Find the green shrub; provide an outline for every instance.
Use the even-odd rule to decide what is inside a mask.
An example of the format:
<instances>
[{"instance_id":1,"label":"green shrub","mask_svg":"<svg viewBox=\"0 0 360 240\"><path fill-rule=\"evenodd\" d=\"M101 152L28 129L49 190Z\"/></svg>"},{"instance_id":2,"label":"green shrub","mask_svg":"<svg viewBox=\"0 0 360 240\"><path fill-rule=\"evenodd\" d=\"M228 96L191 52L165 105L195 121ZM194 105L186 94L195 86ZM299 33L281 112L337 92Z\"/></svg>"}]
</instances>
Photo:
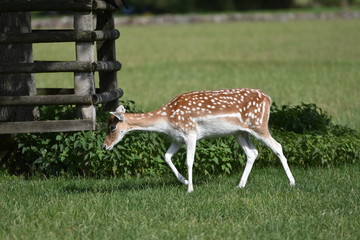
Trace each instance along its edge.
<instances>
[{"instance_id":1,"label":"green shrub","mask_svg":"<svg viewBox=\"0 0 360 240\"><path fill-rule=\"evenodd\" d=\"M172 174L163 159L164 154L171 140L160 134L144 132L129 133L112 151L106 151L102 148L106 130L98 130L86 132L43 133L35 134L17 134L14 140L18 145L18 149L2 166L10 172L29 174L43 174L47 176L62 175L61 174L87 176L132 176ZM285 106L279 107L274 105L270 123L273 136L282 144L285 154L291 166L324 166L329 167L347 163L352 164L359 160L360 148L360 134L356 131L342 126L332 125L329 116L313 104L302 104L298 106ZM195 170L197 174L228 174L241 171L246 162L246 158L241 148L236 142L233 136L229 137L199 141L196 153ZM254 141L260 153L256 166L278 165L281 163L272 152L257 141ZM57 115L56 119L62 119L74 114L74 107L42 107L40 110L43 117ZM186 155L184 147L173 158L174 163L182 173L186 173L185 159ZM102 125L106 124L108 113L100 111L96 114ZM125 103L129 112L139 112L134 103L130 101Z\"/></svg>"},{"instance_id":2,"label":"green shrub","mask_svg":"<svg viewBox=\"0 0 360 240\"><path fill-rule=\"evenodd\" d=\"M198 12L208 12L231 11L247 10L266 9L286 9L291 7L295 4L293 0L279 0L275 1L263 0L244 0L240 1L236 0L225 0L221 1L211 0L168 0L130 0L129 5L133 7L133 11L136 10L141 13L145 11L156 13L175 13Z\"/></svg>"},{"instance_id":3,"label":"green shrub","mask_svg":"<svg viewBox=\"0 0 360 240\"><path fill-rule=\"evenodd\" d=\"M302 134L307 133L326 133L330 129L331 117L325 112L324 112L314 104L307 104L303 103L300 105L292 106L284 105L280 107L274 103L272 107L271 117L269 123L271 127L283 130Z\"/></svg>"}]
</instances>

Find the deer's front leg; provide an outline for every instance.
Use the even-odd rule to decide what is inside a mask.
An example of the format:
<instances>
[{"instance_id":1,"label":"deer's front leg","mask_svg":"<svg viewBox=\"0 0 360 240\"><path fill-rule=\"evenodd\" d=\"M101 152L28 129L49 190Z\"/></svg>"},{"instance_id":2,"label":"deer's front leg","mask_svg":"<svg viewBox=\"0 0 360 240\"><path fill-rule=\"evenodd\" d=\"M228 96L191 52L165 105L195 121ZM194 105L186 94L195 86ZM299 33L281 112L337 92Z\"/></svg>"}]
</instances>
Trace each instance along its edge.
<instances>
[{"instance_id":1,"label":"deer's front leg","mask_svg":"<svg viewBox=\"0 0 360 240\"><path fill-rule=\"evenodd\" d=\"M196 136L195 134L193 135L189 135L186 140L187 153L186 162L188 170L188 188L187 192L189 193L193 192L193 185L192 172L195 154L196 146Z\"/></svg>"},{"instance_id":2,"label":"deer's front leg","mask_svg":"<svg viewBox=\"0 0 360 240\"><path fill-rule=\"evenodd\" d=\"M172 170L175 175L180 182L187 185L188 183L188 181L179 173L177 169L174 165L171 160L172 156L179 150L181 146L179 143L175 142L173 142L170 146L165 155L165 160L166 162Z\"/></svg>"}]
</instances>

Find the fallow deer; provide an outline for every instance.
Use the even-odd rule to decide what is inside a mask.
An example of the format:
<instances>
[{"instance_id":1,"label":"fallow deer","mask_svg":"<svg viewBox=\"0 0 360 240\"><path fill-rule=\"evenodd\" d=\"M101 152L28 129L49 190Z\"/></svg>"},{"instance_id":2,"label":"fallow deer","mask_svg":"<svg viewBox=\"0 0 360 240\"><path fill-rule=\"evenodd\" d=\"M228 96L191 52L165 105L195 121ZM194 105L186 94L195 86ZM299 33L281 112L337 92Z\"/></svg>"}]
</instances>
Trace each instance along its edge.
<instances>
[{"instance_id":1,"label":"fallow deer","mask_svg":"<svg viewBox=\"0 0 360 240\"><path fill-rule=\"evenodd\" d=\"M104 142L104 148L108 150L112 149L124 136L129 131L139 130L161 132L171 136L174 140L165 154L165 160L179 181L184 184L188 185L188 192L193 192L193 180L192 173L197 140L208 137L213 137L233 135L244 151L247 157L247 162L238 187L243 188L245 186L254 162L258 155L258 152L250 139L250 135L261 141L277 155L281 162L291 185L295 185L295 180L290 170L282 150L282 146L271 136L268 127L268 122L270 113L271 101L270 97L260 90L245 88L241 89L229 89L214 91L203 91L184 93L177 96L171 101L160 108L154 111L146 113L127 113L123 106L118 107L115 112L111 112L108 124L107 135ZM187 181L178 171L171 160L172 156L180 149L182 143L185 143L187 149L186 162L188 173Z\"/></svg>"}]
</instances>

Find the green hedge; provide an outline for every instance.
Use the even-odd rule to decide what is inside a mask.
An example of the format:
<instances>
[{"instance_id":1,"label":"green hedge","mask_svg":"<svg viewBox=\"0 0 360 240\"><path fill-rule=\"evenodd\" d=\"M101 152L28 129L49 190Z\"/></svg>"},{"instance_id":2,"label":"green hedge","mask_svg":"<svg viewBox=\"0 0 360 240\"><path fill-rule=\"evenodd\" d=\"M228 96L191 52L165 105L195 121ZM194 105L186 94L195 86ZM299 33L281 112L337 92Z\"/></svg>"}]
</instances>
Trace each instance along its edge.
<instances>
[{"instance_id":1,"label":"green hedge","mask_svg":"<svg viewBox=\"0 0 360 240\"><path fill-rule=\"evenodd\" d=\"M128 4L132 9L126 11L133 14L134 12L141 13L145 13L149 12L154 13L180 13L203 12L241 11L262 10L287 9L302 6L313 6L336 7L340 7L344 5L344 0L310 0L306 1L290 0L279 0L275 1L271 0L221 0L223 1L215 0L127 0ZM351 6L359 5L359 0L347 0L347 4Z\"/></svg>"},{"instance_id":2,"label":"green hedge","mask_svg":"<svg viewBox=\"0 0 360 240\"><path fill-rule=\"evenodd\" d=\"M136 9L139 12L166 13L175 13L198 12L210 12L233 11L245 10L268 9L286 9L294 6L294 0L279 0L275 1L267 0L244 0L240 1L236 0L224 0L220 1L216 0L127 0L129 6Z\"/></svg>"},{"instance_id":3,"label":"green hedge","mask_svg":"<svg viewBox=\"0 0 360 240\"><path fill-rule=\"evenodd\" d=\"M11 173L19 173L28 175L37 174L43 174L47 176L65 175L96 176L135 176L172 174L162 158L171 141L165 136L160 134L144 132L135 132L128 134L112 151L106 151L102 149L105 133L105 129L86 132L58 133L26 134L17 134L14 140L18 147L8 160L2 162L2 167ZM302 104L297 106L281 106L273 105L270 124L273 135L282 145L290 166L322 166L329 167L344 164L353 164L360 161L360 135L357 131L331 123L331 118L314 104ZM197 146L195 165L196 174L228 174L241 171L246 161L244 153L233 137L216 139L200 140ZM260 153L256 166L280 165L280 162L270 150L254 140ZM66 118L73 115L75 111L73 107L41 107L41 113L44 118L55 115L57 119ZM186 173L185 162L185 147L174 156L174 163L182 172ZM104 126L109 113L98 112L98 118ZM138 111L132 101L125 103L130 111Z\"/></svg>"}]
</instances>

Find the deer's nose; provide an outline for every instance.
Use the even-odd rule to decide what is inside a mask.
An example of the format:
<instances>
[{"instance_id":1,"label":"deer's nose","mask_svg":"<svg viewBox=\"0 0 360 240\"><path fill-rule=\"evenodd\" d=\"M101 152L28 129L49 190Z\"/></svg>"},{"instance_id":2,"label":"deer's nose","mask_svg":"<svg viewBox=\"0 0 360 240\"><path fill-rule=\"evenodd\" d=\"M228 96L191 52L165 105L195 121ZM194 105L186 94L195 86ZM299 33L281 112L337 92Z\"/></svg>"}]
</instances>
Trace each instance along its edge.
<instances>
[{"instance_id":1,"label":"deer's nose","mask_svg":"<svg viewBox=\"0 0 360 240\"><path fill-rule=\"evenodd\" d=\"M114 147L112 146L107 146L104 142L103 146L103 150L110 150Z\"/></svg>"}]
</instances>

